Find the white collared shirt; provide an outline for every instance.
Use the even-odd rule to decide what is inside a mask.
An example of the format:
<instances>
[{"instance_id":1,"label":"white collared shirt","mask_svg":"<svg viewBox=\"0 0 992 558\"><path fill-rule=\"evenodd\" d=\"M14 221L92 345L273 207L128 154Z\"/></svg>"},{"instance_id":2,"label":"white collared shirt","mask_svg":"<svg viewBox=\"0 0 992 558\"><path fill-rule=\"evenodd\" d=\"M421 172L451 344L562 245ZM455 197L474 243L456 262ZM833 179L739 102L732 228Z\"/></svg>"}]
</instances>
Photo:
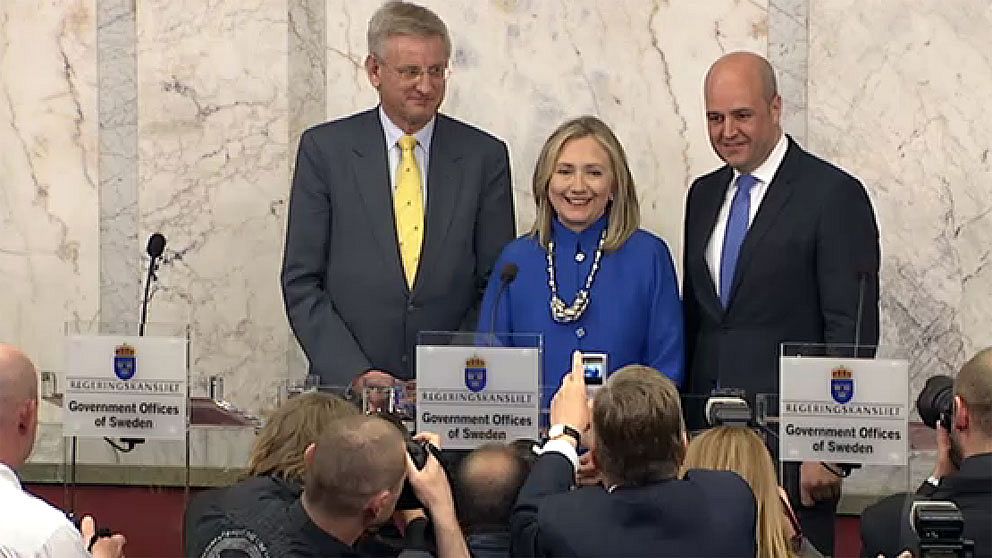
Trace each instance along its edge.
<instances>
[{"instance_id":1,"label":"white collared shirt","mask_svg":"<svg viewBox=\"0 0 992 558\"><path fill-rule=\"evenodd\" d=\"M386 114L380 104L378 111L380 119L384 132L392 190L395 191L397 171L401 160L401 149L398 142L406 133L393 123ZM422 128L413 135L418 142L414 149L414 154L417 160L420 170L422 191L424 196L424 205L426 209L427 197L427 175L431 142L436 119L436 115Z\"/></svg>"},{"instance_id":2,"label":"white collared shirt","mask_svg":"<svg viewBox=\"0 0 992 558\"><path fill-rule=\"evenodd\" d=\"M79 532L61 511L51 506L42 500L24 491L16 474L4 464L0 462L0 557L33 558L91 558L91 554L86 550Z\"/></svg>"},{"instance_id":3,"label":"white collared shirt","mask_svg":"<svg viewBox=\"0 0 992 558\"><path fill-rule=\"evenodd\" d=\"M737 180L740 174L737 170L733 170L733 175L715 224L708 241L705 252L705 258L710 270L716 293L720 293L720 269L723 245L732 200L737 191ZM771 182L782 163L788 147L787 137L783 133L777 143L765 161L750 174L758 180L750 191L750 207L748 225L750 227Z\"/></svg>"}]
</instances>

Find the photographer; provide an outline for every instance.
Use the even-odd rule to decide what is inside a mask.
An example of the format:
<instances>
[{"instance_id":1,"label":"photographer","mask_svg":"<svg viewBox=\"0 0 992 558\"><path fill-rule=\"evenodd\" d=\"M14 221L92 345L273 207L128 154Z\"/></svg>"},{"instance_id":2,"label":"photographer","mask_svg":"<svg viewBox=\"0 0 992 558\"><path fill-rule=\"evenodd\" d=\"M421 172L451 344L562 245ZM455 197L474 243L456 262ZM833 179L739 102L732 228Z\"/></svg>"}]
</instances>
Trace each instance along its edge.
<instances>
[{"instance_id":1,"label":"photographer","mask_svg":"<svg viewBox=\"0 0 992 558\"><path fill-rule=\"evenodd\" d=\"M626 366L615 372L595 396L591 410L587 398L580 352L573 355L573 368L552 400L550 435L521 490L511 518L511 556L755 556L756 503L750 488L738 475L724 471L690 470L681 478L677 477L686 450L686 434L678 393L674 384L654 369L638 365ZM579 461L576 451L587 425L590 466L601 474L604 484L573 489Z\"/></svg>"},{"instance_id":2,"label":"photographer","mask_svg":"<svg viewBox=\"0 0 992 558\"><path fill-rule=\"evenodd\" d=\"M289 507L284 525L273 539L269 551L272 556L289 557L362 556L354 546L363 533L390 520L407 478L417 497L430 514L440 558L467 558L469 554L455 516L454 504L447 478L437 459L429 453L423 467L419 470L407 453L404 439L395 427L383 419L369 416L344 417L331 424L316 443L307 448L305 455L304 491L299 501ZM417 552L404 552L400 556L413 555Z\"/></svg>"},{"instance_id":3,"label":"photographer","mask_svg":"<svg viewBox=\"0 0 992 558\"><path fill-rule=\"evenodd\" d=\"M79 531L69 520L63 512L24 491L14 471L26 461L34 446L38 420L37 373L34 366L24 354L13 346L0 343L0 556L36 556L116 558L123 555L124 537L119 534L112 535L105 529L98 531L92 517L84 517Z\"/></svg>"},{"instance_id":4,"label":"photographer","mask_svg":"<svg viewBox=\"0 0 992 558\"><path fill-rule=\"evenodd\" d=\"M934 377L928 381L918 405L925 423L932 410L943 416L935 423L937 439L937 462L932 475L917 490L916 499L954 502L964 517L963 538L975 541L975 556L992 556L992 471L992 346L981 351L963 366L953 384L953 392L946 385L949 379L945 377ZM880 553L894 557L906 543L900 540L899 532L904 532L908 521L907 495L894 495L867 508L862 515L863 555L875 556ZM935 392L931 398L926 393L931 391Z\"/></svg>"}]
</instances>

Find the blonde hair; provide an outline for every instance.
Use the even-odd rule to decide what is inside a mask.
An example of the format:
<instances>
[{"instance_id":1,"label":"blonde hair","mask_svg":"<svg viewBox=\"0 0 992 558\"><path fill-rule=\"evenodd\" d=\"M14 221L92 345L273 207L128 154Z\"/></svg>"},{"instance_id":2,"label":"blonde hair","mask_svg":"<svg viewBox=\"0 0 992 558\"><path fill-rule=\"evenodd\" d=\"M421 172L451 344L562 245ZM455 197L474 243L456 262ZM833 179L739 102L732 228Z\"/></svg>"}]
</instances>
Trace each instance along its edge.
<instances>
[{"instance_id":1,"label":"blonde hair","mask_svg":"<svg viewBox=\"0 0 992 558\"><path fill-rule=\"evenodd\" d=\"M690 441L684 462L682 473L692 468L731 471L737 473L749 484L757 502L757 520L756 535L759 557L794 556L789 540L788 523L783 505L780 499L775 469L769 453L760 437L747 427L721 426L709 430L695 437Z\"/></svg>"},{"instance_id":2,"label":"blonde hair","mask_svg":"<svg viewBox=\"0 0 992 558\"><path fill-rule=\"evenodd\" d=\"M450 57L452 48L450 36L447 28L443 21L431 10L411 3L396 1L392 1L384 4L375 12L369 23L367 34L368 51L381 61L384 56L385 42L391 37L402 35L427 38L437 36L443 40L447 57Z\"/></svg>"},{"instance_id":3,"label":"blonde hair","mask_svg":"<svg viewBox=\"0 0 992 558\"><path fill-rule=\"evenodd\" d=\"M537 216L529 234L537 238L540 244L546 248L550 242L555 211L550 202L549 187L558 159L565 144L572 140L587 137L593 137L608 154L615 182L616 192L609 209L609 222L604 247L605 252L619 249L639 227L639 205L634 182L623 147L608 126L596 117L587 115L566 122L559 126L545 142L535 166L532 184Z\"/></svg>"},{"instance_id":4,"label":"blonde hair","mask_svg":"<svg viewBox=\"0 0 992 558\"><path fill-rule=\"evenodd\" d=\"M304 452L308 445L315 442L326 429L329 424L340 418L361 414L356 406L335 395L317 392L300 395L289 400L275 410L259 433L251 450L249 461L249 474L253 476L262 475L274 475L301 483L304 471Z\"/></svg>"}]
</instances>

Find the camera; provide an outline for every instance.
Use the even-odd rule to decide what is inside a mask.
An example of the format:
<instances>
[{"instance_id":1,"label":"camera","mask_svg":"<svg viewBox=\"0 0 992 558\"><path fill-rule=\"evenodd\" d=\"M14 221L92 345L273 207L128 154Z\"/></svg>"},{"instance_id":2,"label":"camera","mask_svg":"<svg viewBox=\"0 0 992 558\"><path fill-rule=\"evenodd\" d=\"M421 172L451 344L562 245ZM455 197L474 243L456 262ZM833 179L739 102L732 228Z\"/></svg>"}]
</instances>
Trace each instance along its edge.
<instances>
[{"instance_id":1,"label":"camera","mask_svg":"<svg viewBox=\"0 0 992 558\"><path fill-rule=\"evenodd\" d=\"M752 421L752 414L751 409L745 398L743 390L730 389L712 390L705 404L704 413L707 423L712 427L721 426L749 426Z\"/></svg>"},{"instance_id":2,"label":"camera","mask_svg":"<svg viewBox=\"0 0 992 558\"><path fill-rule=\"evenodd\" d=\"M406 449L417 469L422 470L426 464L430 454L440 461L441 457L440 451L436 446L425 441L418 441L411 439L406 439ZM408 479L404 483L404 485L396 505L396 510L404 510L419 509L424 507L417 497Z\"/></svg>"},{"instance_id":3,"label":"camera","mask_svg":"<svg viewBox=\"0 0 992 558\"><path fill-rule=\"evenodd\" d=\"M917 408L922 422L934 430L939 423L948 433L951 429L951 418L953 414L953 404L954 400L953 385L954 379L945 375L937 375L929 378L926 382L917 399Z\"/></svg>"},{"instance_id":4,"label":"camera","mask_svg":"<svg viewBox=\"0 0 992 558\"><path fill-rule=\"evenodd\" d=\"M919 540L919 552L914 555L922 558L931 557L969 557L974 555L974 542L963 538L964 518L960 510L952 501L914 501L910 512L912 528Z\"/></svg>"}]
</instances>

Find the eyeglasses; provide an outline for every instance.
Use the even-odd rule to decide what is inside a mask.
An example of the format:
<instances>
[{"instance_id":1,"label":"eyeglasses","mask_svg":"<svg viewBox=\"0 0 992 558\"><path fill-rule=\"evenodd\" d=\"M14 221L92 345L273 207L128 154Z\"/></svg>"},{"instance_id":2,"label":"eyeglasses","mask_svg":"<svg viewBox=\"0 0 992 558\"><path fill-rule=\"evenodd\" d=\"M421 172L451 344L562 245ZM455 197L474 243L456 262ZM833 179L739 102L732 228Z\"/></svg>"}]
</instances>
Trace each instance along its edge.
<instances>
[{"instance_id":1,"label":"eyeglasses","mask_svg":"<svg viewBox=\"0 0 992 558\"><path fill-rule=\"evenodd\" d=\"M418 66L411 65L407 66L402 66L398 68L387 66L399 76L402 81L409 82L419 82L425 74L431 81L445 81L450 78L451 73L451 69L444 65L436 65L425 68Z\"/></svg>"}]
</instances>

